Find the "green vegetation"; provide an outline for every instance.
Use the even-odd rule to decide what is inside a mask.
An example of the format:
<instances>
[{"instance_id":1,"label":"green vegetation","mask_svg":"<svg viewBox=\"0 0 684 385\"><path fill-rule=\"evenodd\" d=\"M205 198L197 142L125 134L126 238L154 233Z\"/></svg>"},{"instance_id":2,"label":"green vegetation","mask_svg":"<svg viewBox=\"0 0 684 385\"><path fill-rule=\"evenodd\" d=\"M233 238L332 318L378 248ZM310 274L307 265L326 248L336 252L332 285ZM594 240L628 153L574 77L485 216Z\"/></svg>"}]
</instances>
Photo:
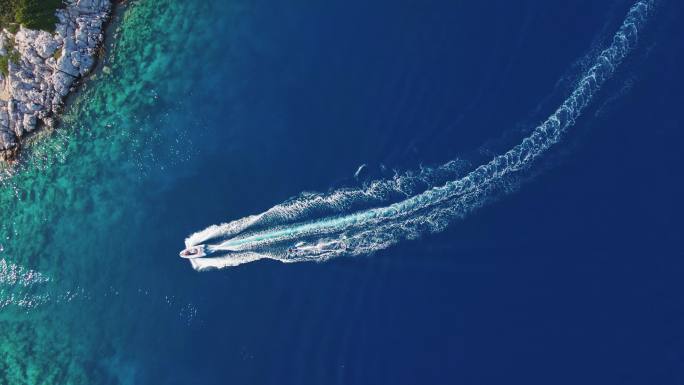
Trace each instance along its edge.
<instances>
[{"instance_id":1,"label":"green vegetation","mask_svg":"<svg viewBox=\"0 0 684 385\"><path fill-rule=\"evenodd\" d=\"M0 56L0 72L5 76L7 76L9 72L8 66L10 61L15 64L18 64L21 58L19 53L14 49L14 40L6 40L4 45L7 55L5 56Z\"/></svg>"},{"instance_id":2,"label":"green vegetation","mask_svg":"<svg viewBox=\"0 0 684 385\"><path fill-rule=\"evenodd\" d=\"M8 63L9 58L6 56L0 56L0 74L1 72L3 76L7 76L9 72Z\"/></svg>"},{"instance_id":3,"label":"green vegetation","mask_svg":"<svg viewBox=\"0 0 684 385\"><path fill-rule=\"evenodd\" d=\"M0 0L0 28L6 28L11 31L17 30L19 24L32 29L40 29L50 32L54 31L55 24L58 20L55 15L56 10L63 7L64 5L62 0Z\"/></svg>"}]
</instances>

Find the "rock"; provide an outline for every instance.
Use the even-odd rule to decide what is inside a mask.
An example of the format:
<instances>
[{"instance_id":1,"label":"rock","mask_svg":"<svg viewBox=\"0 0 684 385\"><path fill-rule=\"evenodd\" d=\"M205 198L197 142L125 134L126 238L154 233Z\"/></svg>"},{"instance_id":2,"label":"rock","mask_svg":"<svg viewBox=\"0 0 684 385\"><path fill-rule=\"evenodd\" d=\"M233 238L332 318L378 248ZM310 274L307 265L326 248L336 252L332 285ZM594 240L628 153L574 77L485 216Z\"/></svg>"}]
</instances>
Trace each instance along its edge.
<instances>
[{"instance_id":1,"label":"rock","mask_svg":"<svg viewBox=\"0 0 684 385\"><path fill-rule=\"evenodd\" d=\"M5 30L0 31L0 55L7 56L14 50L19 54L18 62L9 61L7 76L0 75L0 105L0 157L6 158L17 152L20 138L39 127L41 123L48 126L54 125L54 116L60 111L64 98L72 88L76 79L87 74L94 64L94 59L98 46L103 40L102 27L110 11L111 4L110 0L66 0L66 7L55 12L58 20L54 35L44 31L36 31L21 27L14 35ZM5 44L13 40L13 45Z\"/></svg>"},{"instance_id":2,"label":"rock","mask_svg":"<svg viewBox=\"0 0 684 385\"><path fill-rule=\"evenodd\" d=\"M10 158L11 150L17 146L16 138L11 131L0 127L0 151L4 152L0 156L6 159Z\"/></svg>"},{"instance_id":3,"label":"rock","mask_svg":"<svg viewBox=\"0 0 684 385\"><path fill-rule=\"evenodd\" d=\"M8 111L7 108L7 103L2 101L0 101L0 130L4 129L8 129L10 124Z\"/></svg>"},{"instance_id":4,"label":"rock","mask_svg":"<svg viewBox=\"0 0 684 385\"><path fill-rule=\"evenodd\" d=\"M25 114L23 117L23 129L28 132L29 132L33 131L36 127L37 118L36 115Z\"/></svg>"},{"instance_id":5,"label":"rock","mask_svg":"<svg viewBox=\"0 0 684 385\"><path fill-rule=\"evenodd\" d=\"M71 84L75 81L74 77L63 72L57 72L53 73L52 78L53 85L55 92L59 95L63 97L67 95L69 91Z\"/></svg>"},{"instance_id":6,"label":"rock","mask_svg":"<svg viewBox=\"0 0 684 385\"><path fill-rule=\"evenodd\" d=\"M0 150L7 150L12 148L17 145L16 144L16 140L14 135L8 130L4 128L0 128Z\"/></svg>"},{"instance_id":7,"label":"rock","mask_svg":"<svg viewBox=\"0 0 684 385\"><path fill-rule=\"evenodd\" d=\"M48 58L54 54L61 44L56 40L48 33L41 33L37 38L35 42L36 51L38 55L44 58Z\"/></svg>"}]
</instances>

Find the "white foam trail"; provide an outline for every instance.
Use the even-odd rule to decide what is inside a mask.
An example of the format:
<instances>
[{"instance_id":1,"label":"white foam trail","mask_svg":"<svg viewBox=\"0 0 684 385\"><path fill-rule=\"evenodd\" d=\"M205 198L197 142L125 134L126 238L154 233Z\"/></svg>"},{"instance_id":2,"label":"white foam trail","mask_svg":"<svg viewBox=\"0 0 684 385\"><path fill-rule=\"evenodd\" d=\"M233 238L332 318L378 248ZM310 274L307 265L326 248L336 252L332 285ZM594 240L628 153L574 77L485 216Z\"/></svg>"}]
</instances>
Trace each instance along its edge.
<instances>
[{"instance_id":1,"label":"white foam trail","mask_svg":"<svg viewBox=\"0 0 684 385\"><path fill-rule=\"evenodd\" d=\"M655 0L640 0L632 6L609 46L601 52L580 79L572 92L554 112L518 145L478 167L463 177L426 190L389 205L359 210L355 207L381 202L401 190L402 176L388 181L378 181L363 189L340 190L327 194L306 194L259 214L218 226L212 226L185 239L188 246L207 242L208 251L213 252L212 257L190 260L196 270L234 266L264 258L279 260L283 262L320 261L342 255L356 255L365 254L388 247L402 239L414 239L426 232L439 231L455 218L462 217L485 203L497 194L511 189L507 179L526 169L560 139L576 120L602 86L614 73L616 68L636 45L639 32L654 7ZM306 221L312 217L322 219Z\"/></svg>"},{"instance_id":2,"label":"white foam trail","mask_svg":"<svg viewBox=\"0 0 684 385\"><path fill-rule=\"evenodd\" d=\"M259 229L303 221L308 218L330 216L352 211L359 211L364 208L384 203L388 201L404 199L435 185L444 183L462 174L466 166L465 162L454 160L435 168L421 168L419 172L407 172L403 174L395 174L393 178L373 181L362 188L351 188L339 189L325 194L306 192L301 194L295 198L275 206L260 214L249 216L224 224L211 226L203 230L190 235L185 241L186 247L228 238L239 234L247 230L253 231Z\"/></svg>"}]
</instances>

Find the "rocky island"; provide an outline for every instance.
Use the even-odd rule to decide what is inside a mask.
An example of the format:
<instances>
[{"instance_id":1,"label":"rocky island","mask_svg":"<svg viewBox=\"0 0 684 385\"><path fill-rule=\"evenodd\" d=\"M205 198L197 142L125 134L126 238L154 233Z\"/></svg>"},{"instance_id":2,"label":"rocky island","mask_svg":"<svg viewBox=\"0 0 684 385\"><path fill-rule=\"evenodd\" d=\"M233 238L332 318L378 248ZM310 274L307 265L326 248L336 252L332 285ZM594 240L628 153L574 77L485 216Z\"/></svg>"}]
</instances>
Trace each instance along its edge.
<instances>
[{"instance_id":1,"label":"rocky island","mask_svg":"<svg viewBox=\"0 0 684 385\"><path fill-rule=\"evenodd\" d=\"M50 127L55 126L55 117L62 107L67 94L72 91L76 81L86 75L93 68L98 48L103 41L103 27L110 14L111 0L68 0L63 2L59 0L0 0L2 16L0 35L0 160L9 161L17 157L23 139L43 126ZM46 8L49 3L54 3L51 8Z\"/></svg>"}]
</instances>

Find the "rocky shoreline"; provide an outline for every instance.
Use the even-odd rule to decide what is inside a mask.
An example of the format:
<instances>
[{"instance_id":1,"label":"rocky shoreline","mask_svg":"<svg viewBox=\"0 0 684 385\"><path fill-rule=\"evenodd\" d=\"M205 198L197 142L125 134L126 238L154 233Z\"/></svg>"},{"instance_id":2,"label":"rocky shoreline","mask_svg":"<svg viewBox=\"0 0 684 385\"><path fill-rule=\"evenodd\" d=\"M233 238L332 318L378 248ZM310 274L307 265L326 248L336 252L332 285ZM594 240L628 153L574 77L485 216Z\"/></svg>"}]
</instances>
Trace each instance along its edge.
<instances>
[{"instance_id":1,"label":"rocky shoreline","mask_svg":"<svg viewBox=\"0 0 684 385\"><path fill-rule=\"evenodd\" d=\"M6 29L0 30L0 56L8 56L7 73L0 73L0 160L11 161L17 158L23 139L43 126L54 127L56 114L62 109L65 98L73 89L76 81L89 73L93 68L98 49L104 40L104 27L111 13L112 5L110 0L68 0L64 9L59 9L56 14L59 21L53 34L21 27L14 33Z\"/></svg>"}]
</instances>

